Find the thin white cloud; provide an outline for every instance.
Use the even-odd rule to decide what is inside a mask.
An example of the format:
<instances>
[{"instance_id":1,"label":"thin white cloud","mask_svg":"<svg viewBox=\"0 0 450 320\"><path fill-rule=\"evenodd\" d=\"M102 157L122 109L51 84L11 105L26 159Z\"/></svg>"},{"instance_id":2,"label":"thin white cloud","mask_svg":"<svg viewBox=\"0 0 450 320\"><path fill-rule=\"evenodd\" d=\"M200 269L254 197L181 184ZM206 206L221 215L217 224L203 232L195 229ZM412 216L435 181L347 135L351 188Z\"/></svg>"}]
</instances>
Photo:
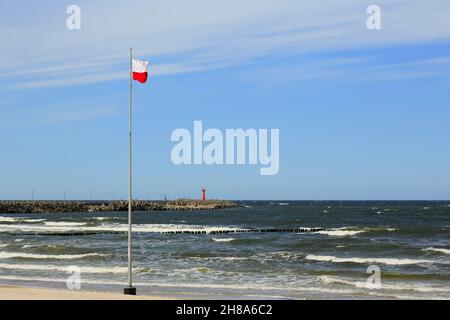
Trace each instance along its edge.
<instances>
[{"instance_id":1,"label":"thin white cloud","mask_svg":"<svg viewBox=\"0 0 450 320\"><path fill-rule=\"evenodd\" d=\"M100 107L82 108L78 108L70 110L55 111L39 117L35 118L34 122L38 124L51 124L80 121L84 121L113 116L118 114L118 110L116 107L106 106L98 106Z\"/></svg>"},{"instance_id":2,"label":"thin white cloud","mask_svg":"<svg viewBox=\"0 0 450 320\"><path fill-rule=\"evenodd\" d=\"M30 79L2 86L2 89L7 90L16 89L35 89L53 87L63 87L80 85L84 85L108 81L121 80L125 80L129 78L129 73L127 68L123 68L123 70L115 71L110 71L100 70L93 72L89 72L85 70L83 75L83 69L78 69L76 73L72 74L65 74L61 76L50 75L49 73L45 80L40 77L37 79ZM151 77L155 76L175 74L188 73L221 68L229 67L232 63L221 63L217 62L208 64L207 63L197 64L194 62L181 64L163 64L152 66L150 66L151 72Z\"/></svg>"},{"instance_id":3,"label":"thin white cloud","mask_svg":"<svg viewBox=\"0 0 450 320\"><path fill-rule=\"evenodd\" d=\"M376 2L382 9L383 29L375 32L368 31L365 25L367 15L365 10L370 3L358 0L339 1L335 0L313 1L284 0L276 1L265 0L229 1L213 2L205 0L173 1L168 2L136 0L127 2L112 0L87 1L79 0L77 4L82 8L82 31L68 31L65 26L65 8L50 1L43 5L34 7L35 17L29 17L26 22L7 19L8 12L2 11L8 27L0 29L0 39L5 42L0 53L0 81L7 81L8 85L2 85L2 89L19 89L88 84L127 78L128 47L133 43L137 57L150 58L155 75L194 72L244 64L256 58L382 46L450 39L449 2L441 0L380 0ZM10 11L25 6L25 0L18 0L9 6Z\"/></svg>"},{"instance_id":4,"label":"thin white cloud","mask_svg":"<svg viewBox=\"0 0 450 320\"><path fill-rule=\"evenodd\" d=\"M23 112L23 108L4 108L4 110L0 110L0 125L3 127L44 126L70 123L77 122L82 122L104 118L114 117L120 113L120 109L117 106L100 101L88 101L80 105L78 105L73 103L65 104L63 109L60 105L44 106L46 107L39 106L27 105L26 112Z\"/></svg>"},{"instance_id":5,"label":"thin white cloud","mask_svg":"<svg viewBox=\"0 0 450 320\"><path fill-rule=\"evenodd\" d=\"M422 59L404 62L384 64L380 64L375 57L358 57L346 58L335 58L331 59L323 58L297 62L273 66L272 65L254 68L250 72L242 71L238 79L248 82L266 82L268 78L271 83L276 82L286 82L312 80L345 81L349 79L360 82L375 81L392 81L422 79L438 79L442 82L450 80L450 74L445 66L450 63L450 57L441 57L433 59Z\"/></svg>"}]
</instances>

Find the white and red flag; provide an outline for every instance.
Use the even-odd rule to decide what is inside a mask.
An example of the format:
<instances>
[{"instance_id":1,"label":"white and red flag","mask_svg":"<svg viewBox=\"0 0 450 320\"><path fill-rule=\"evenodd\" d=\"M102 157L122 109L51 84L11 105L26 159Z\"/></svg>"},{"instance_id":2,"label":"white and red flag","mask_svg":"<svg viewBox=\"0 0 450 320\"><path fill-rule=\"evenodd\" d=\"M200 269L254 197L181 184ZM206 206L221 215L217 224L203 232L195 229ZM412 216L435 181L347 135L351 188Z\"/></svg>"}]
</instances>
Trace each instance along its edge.
<instances>
[{"instance_id":1,"label":"white and red flag","mask_svg":"<svg viewBox=\"0 0 450 320\"><path fill-rule=\"evenodd\" d=\"M133 80L138 81L142 83L146 83L148 76L147 68L148 62L149 61L142 61L134 59L132 59L132 76Z\"/></svg>"}]
</instances>

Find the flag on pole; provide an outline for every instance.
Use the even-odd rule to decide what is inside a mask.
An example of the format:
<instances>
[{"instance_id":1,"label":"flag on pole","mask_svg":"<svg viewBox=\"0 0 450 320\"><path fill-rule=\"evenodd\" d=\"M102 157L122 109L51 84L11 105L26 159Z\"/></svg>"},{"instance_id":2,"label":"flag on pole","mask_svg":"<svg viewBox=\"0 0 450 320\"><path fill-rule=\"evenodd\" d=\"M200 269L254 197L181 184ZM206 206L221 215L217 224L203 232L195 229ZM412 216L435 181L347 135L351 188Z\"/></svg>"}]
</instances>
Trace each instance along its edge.
<instances>
[{"instance_id":1,"label":"flag on pole","mask_svg":"<svg viewBox=\"0 0 450 320\"><path fill-rule=\"evenodd\" d=\"M148 76L147 68L148 62L149 61L142 61L134 59L132 59L132 74L133 80L138 81L142 83L146 83Z\"/></svg>"}]
</instances>

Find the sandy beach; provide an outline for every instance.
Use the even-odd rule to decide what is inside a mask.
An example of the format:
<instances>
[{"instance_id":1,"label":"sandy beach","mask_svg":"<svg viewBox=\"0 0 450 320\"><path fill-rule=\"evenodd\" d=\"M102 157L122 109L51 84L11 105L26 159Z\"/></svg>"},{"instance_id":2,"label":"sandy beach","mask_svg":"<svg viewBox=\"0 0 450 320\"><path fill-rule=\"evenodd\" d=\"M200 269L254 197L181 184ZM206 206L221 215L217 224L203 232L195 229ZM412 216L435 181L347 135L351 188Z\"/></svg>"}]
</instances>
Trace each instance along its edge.
<instances>
[{"instance_id":1,"label":"sandy beach","mask_svg":"<svg viewBox=\"0 0 450 320\"><path fill-rule=\"evenodd\" d=\"M77 291L62 290L52 289L32 288L13 286L0 286L0 300L168 300L167 297L154 296L144 295L130 296L117 293L99 292Z\"/></svg>"}]
</instances>

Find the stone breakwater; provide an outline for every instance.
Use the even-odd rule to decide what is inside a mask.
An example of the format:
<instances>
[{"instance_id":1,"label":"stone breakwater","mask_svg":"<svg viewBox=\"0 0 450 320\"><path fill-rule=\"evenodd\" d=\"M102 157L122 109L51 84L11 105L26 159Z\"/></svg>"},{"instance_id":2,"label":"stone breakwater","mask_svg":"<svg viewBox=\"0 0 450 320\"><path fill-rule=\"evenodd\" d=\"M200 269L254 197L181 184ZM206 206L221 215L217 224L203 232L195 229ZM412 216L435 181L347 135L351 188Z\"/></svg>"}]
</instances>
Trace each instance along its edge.
<instances>
[{"instance_id":1,"label":"stone breakwater","mask_svg":"<svg viewBox=\"0 0 450 320\"><path fill-rule=\"evenodd\" d=\"M128 201L0 201L0 213L58 213L81 212L107 212L128 211ZM225 200L208 200L206 201L181 199L183 200L165 201L156 201L132 200L133 211L153 211L176 210L184 211L201 210L216 210L237 207L235 203Z\"/></svg>"}]
</instances>

